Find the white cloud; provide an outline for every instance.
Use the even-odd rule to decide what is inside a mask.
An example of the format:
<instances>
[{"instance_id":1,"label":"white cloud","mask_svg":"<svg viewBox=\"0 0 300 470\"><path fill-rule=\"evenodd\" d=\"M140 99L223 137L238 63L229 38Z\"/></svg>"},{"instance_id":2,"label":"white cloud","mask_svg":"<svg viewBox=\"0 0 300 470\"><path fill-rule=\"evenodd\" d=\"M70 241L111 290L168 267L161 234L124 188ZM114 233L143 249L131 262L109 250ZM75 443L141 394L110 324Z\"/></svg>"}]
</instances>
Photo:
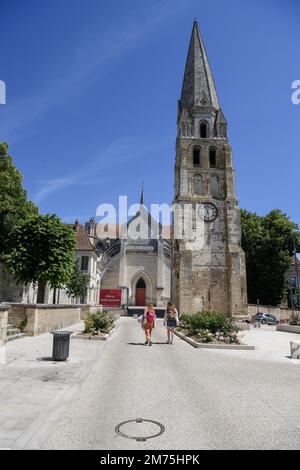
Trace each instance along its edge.
<instances>
[{"instance_id":1,"label":"white cloud","mask_svg":"<svg viewBox=\"0 0 300 470\"><path fill-rule=\"evenodd\" d=\"M76 170L66 175L56 177L50 180L40 182L41 187L32 199L37 203L40 203L46 199L54 193L76 185L89 185L92 177L92 184L100 184L108 181L108 169L112 167L117 166L120 172L124 166L137 158L145 158L146 155L161 152L164 148L168 146L169 141L167 139L158 143L146 144L133 138L130 138L117 141L100 150L92 157L86 160L88 162L82 167L76 168ZM99 180L95 177L99 174ZM106 176L103 178L103 173Z\"/></svg>"}]
</instances>

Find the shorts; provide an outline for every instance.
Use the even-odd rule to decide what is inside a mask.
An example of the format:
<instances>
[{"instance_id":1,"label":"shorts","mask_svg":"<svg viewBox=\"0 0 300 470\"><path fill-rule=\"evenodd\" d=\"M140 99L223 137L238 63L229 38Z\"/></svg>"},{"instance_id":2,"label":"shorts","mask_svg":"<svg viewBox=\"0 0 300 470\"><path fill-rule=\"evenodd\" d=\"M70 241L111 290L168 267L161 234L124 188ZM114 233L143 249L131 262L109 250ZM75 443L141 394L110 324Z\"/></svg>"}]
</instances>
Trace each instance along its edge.
<instances>
[{"instance_id":1,"label":"shorts","mask_svg":"<svg viewBox=\"0 0 300 470\"><path fill-rule=\"evenodd\" d=\"M167 320L167 327L170 328L175 328L177 326L177 322L176 319L171 319Z\"/></svg>"}]
</instances>

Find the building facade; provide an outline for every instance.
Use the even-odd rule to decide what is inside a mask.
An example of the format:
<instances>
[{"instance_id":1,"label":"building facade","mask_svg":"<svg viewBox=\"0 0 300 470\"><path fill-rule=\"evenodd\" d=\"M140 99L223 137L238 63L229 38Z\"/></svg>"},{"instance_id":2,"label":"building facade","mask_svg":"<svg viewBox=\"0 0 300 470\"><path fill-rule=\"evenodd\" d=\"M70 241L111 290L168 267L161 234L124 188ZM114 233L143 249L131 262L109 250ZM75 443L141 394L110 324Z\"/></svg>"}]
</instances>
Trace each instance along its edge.
<instances>
[{"instance_id":1,"label":"building facade","mask_svg":"<svg viewBox=\"0 0 300 470\"><path fill-rule=\"evenodd\" d=\"M97 224L93 218L85 227L96 248L101 276L100 303L105 307L144 306L151 303L158 307L163 307L170 300L171 284L171 241L164 237L164 228L150 216L141 198L139 211L128 223L121 226Z\"/></svg>"}]
</instances>

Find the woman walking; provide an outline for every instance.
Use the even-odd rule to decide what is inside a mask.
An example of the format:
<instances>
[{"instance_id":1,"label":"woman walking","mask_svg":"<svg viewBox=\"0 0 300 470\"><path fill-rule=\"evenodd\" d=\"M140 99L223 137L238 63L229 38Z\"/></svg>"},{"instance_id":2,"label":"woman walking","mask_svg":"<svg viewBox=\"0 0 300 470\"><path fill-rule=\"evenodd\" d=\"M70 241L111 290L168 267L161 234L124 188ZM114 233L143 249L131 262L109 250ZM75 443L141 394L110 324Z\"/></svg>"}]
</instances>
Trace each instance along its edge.
<instances>
[{"instance_id":1,"label":"woman walking","mask_svg":"<svg viewBox=\"0 0 300 470\"><path fill-rule=\"evenodd\" d=\"M167 334L168 338L167 343L169 344L173 344L174 334L176 326L178 326L179 322L179 318L177 310L172 302L168 302L164 317L164 324L167 328Z\"/></svg>"},{"instance_id":2,"label":"woman walking","mask_svg":"<svg viewBox=\"0 0 300 470\"><path fill-rule=\"evenodd\" d=\"M151 335L152 337L152 330L155 326L155 322L156 318L155 312L153 304L148 304L148 305L144 312L142 321L142 325L144 329L145 333L145 340L146 338L145 344L147 344L152 347Z\"/></svg>"}]
</instances>

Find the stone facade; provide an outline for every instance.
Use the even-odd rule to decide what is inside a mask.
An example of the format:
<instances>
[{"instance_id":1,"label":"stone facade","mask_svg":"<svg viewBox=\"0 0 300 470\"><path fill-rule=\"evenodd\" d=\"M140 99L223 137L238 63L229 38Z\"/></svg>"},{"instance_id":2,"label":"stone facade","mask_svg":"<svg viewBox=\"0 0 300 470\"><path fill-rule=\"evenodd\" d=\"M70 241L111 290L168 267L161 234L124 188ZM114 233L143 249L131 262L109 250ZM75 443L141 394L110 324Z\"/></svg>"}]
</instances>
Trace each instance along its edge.
<instances>
[{"instance_id":1,"label":"stone facade","mask_svg":"<svg viewBox=\"0 0 300 470\"><path fill-rule=\"evenodd\" d=\"M227 139L227 123L219 105L213 78L196 21L193 28L186 65L182 91L178 112L178 135L176 143L174 202L191 217L192 234L199 235L202 240L197 244L191 244L187 238L177 239L175 221L173 221L173 243L172 296L181 313L191 313L211 309L236 316L247 316L247 308L245 257L240 245L241 237L240 211L235 191L235 176L231 149Z\"/></svg>"},{"instance_id":2,"label":"stone facade","mask_svg":"<svg viewBox=\"0 0 300 470\"><path fill-rule=\"evenodd\" d=\"M97 247L101 269L101 290L122 290L121 305L126 306L134 306L139 303L136 297L137 287L141 281L145 290L144 305L151 303L158 307L165 306L170 297L171 283L171 245L169 240L163 238L163 227L151 217L141 200L140 208L136 215L125 226L116 228L107 226L105 230L91 220L87 225L87 231ZM115 234L116 238L109 238L107 234L111 236Z\"/></svg>"}]
</instances>

